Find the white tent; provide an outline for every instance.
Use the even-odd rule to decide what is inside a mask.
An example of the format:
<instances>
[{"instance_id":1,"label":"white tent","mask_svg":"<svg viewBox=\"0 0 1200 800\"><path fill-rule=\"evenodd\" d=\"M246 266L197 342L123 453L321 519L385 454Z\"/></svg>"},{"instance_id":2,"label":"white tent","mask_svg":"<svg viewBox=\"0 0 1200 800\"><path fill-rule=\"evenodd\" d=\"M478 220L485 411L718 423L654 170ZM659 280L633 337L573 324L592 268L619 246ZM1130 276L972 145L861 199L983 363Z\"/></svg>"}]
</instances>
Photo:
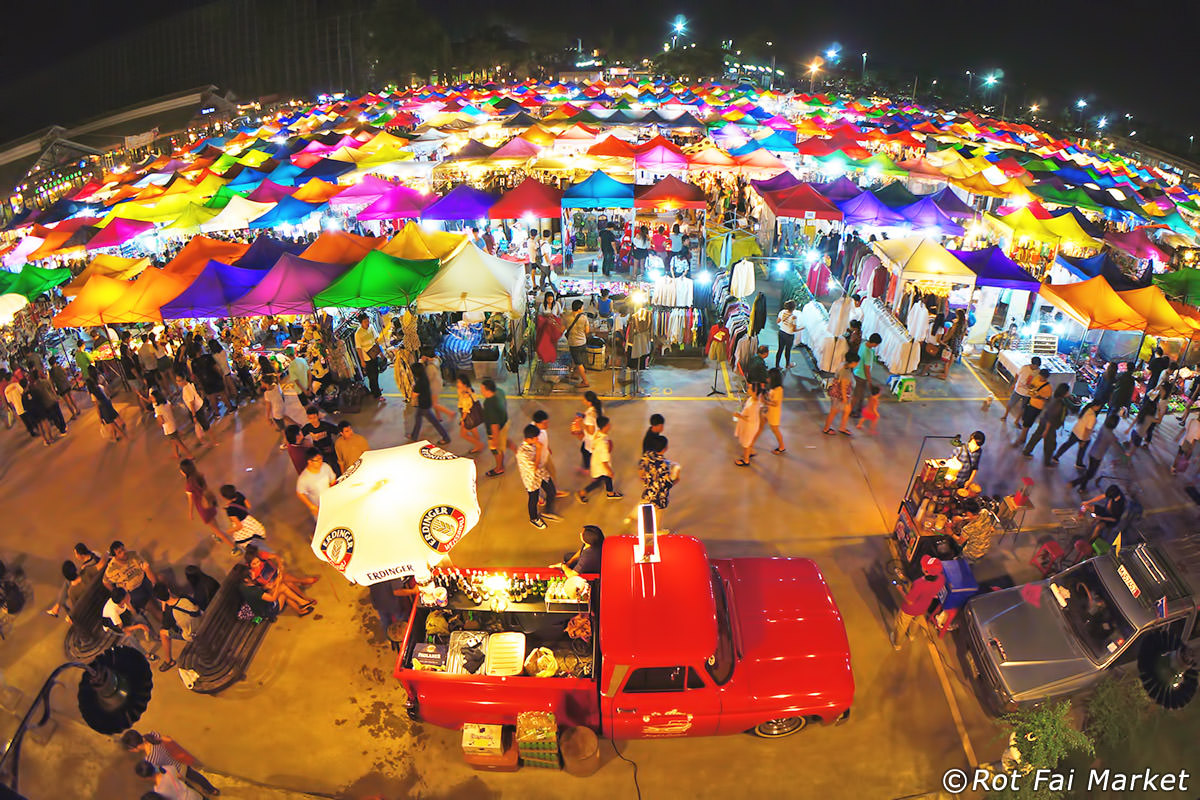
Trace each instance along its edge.
<instances>
[{"instance_id":1,"label":"white tent","mask_svg":"<svg viewBox=\"0 0 1200 800\"><path fill-rule=\"evenodd\" d=\"M919 236L910 237L878 241L872 244L877 254L893 273L899 273L902 280L925 280L945 283L974 285L976 274L941 245L930 239Z\"/></svg>"},{"instance_id":2,"label":"white tent","mask_svg":"<svg viewBox=\"0 0 1200 800\"><path fill-rule=\"evenodd\" d=\"M268 202L254 202L240 196L235 195L220 213L200 226L201 230L206 233L245 229L249 227L250 221L262 215L274 207L276 203Z\"/></svg>"},{"instance_id":3,"label":"white tent","mask_svg":"<svg viewBox=\"0 0 1200 800\"><path fill-rule=\"evenodd\" d=\"M417 299L418 313L440 312L503 312L515 316L524 312L526 297L526 277L523 265L507 261L490 255L471 244L461 248L446 260L434 278Z\"/></svg>"}]
</instances>

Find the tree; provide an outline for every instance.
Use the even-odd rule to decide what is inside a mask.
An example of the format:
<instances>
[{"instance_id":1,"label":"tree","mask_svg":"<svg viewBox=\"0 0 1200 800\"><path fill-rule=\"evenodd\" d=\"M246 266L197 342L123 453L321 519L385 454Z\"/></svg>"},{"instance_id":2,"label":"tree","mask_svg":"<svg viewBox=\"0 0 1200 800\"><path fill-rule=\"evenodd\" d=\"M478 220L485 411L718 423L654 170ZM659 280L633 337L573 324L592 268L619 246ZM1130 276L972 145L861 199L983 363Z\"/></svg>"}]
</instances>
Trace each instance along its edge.
<instances>
[{"instance_id":1,"label":"tree","mask_svg":"<svg viewBox=\"0 0 1200 800\"><path fill-rule=\"evenodd\" d=\"M443 71L448 64L450 52L449 39L439 23L422 9L415 0L376 0L367 16L367 57L369 61L367 73L376 86L395 81L400 86L408 85L414 77L427 82L434 71Z\"/></svg>"},{"instance_id":2,"label":"tree","mask_svg":"<svg viewBox=\"0 0 1200 800\"><path fill-rule=\"evenodd\" d=\"M1074 726L1069 718L1071 705L1070 700L1024 709L1004 716L1001 721L1010 727L1013 746L1019 753L1020 758L1015 767L1017 771L1029 776L1040 770L1052 771L1074 751L1090 755L1094 754L1094 744L1091 737ZM1018 783L1018 791L1007 790L991 796L1027 800L1056 800L1063 796L1061 792L1045 787L1034 788L1034 781L1027 779Z\"/></svg>"}]
</instances>

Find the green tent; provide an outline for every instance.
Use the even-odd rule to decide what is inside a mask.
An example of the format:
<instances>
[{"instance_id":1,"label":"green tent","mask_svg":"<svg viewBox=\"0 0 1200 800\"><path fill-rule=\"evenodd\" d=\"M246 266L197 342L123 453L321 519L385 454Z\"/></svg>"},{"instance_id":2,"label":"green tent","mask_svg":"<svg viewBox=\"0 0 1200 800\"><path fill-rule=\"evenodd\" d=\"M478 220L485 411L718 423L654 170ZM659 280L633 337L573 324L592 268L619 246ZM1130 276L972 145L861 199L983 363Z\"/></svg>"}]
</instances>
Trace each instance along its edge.
<instances>
[{"instance_id":1,"label":"green tent","mask_svg":"<svg viewBox=\"0 0 1200 800\"><path fill-rule=\"evenodd\" d=\"M1153 281L1168 297L1175 298L1189 304L1194 304L1200 300L1200 269L1192 268L1182 268L1173 272L1154 276Z\"/></svg>"},{"instance_id":2,"label":"green tent","mask_svg":"<svg viewBox=\"0 0 1200 800\"><path fill-rule=\"evenodd\" d=\"M45 269L26 264L7 289L5 293L19 294L31 300L46 291L71 279L71 272L68 268Z\"/></svg>"},{"instance_id":3,"label":"green tent","mask_svg":"<svg viewBox=\"0 0 1200 800\"><path fill-rule=\"evenodd\" d=\"M1039 197L1045 202L1066 206L1071 206L1094 211L1102 211L1104 207L1092 199L1080 187L1075 187L1065 190L1059 189L1050 183L1036 183L1027 188L1033 193Z\"/></svg>"},{"instance_id":4,"label":"green tent","mask_svg":"<svg viewBox=\"0 0 1200 800\"><path fill-rule=\"evenodd\" d=\"M203 205L208 208L222 209L229 204L233 197L238 196L244 197L252 191L252 187L248 187L243 190L232 189L228 186L222 186L213 196L206 201Z\"/></svg>"},{"instance_id":5,"label":"green tent","mask_svg":"<svg viewBox=\"0 0 1200 800\"><path fill-rule=\"evenodd\" d=\"M18 277L18 273L4 270L0 270L0 294L7 294L9 288Z\"/></svg>"},{"instance_id":6,"label":"green tent","mask_svg":"<svg viewBox=\"0 0 1200 800\"><path fill-rule=\"evenodd\" d=\"M319 307L365 308L383 306L405 306L414 301L436 274L440 263L438 259L415 260L399 259L378 251L371 251L351 269L314 297L314 305Z\"/></svg>"}]
</instances>

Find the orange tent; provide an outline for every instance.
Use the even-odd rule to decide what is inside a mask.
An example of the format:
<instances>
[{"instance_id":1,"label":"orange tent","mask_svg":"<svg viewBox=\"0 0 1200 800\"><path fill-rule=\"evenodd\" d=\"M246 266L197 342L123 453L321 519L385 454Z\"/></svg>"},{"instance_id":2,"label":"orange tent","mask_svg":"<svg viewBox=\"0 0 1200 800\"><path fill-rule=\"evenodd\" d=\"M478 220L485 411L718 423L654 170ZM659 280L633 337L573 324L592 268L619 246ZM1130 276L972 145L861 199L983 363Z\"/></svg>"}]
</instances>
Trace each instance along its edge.
<instances>
[{"instance_id":1,"label":"orange tent","mask_svg":"<svg viewBox=\"0 0 1200 800\"><path fill-rule=\"evenodd\" d=\"M108 307L103 309L103 316L106 323L162 323L160 310L161 306L174 299L190 285L195 275L172 274L153 268L144 270L132 283L125 284L126 288L120 297Z\"/></svg>"},{"instance_id":2,"label":"orange tent","mask_svg":"<svg viewBox=\"0 0 1200 800\"><path fill-rule=\"evenodd\" d=\"M246 252L249 244L219 241L203 236L194 236L163 269L163 273L186 277L189 282L201 272L209 260L216 260L230 264Z\"/></svg>"},{"instance_id":3,"label":"orange tent","mask_svg":"<svg viewBox=\"0 0 1200 800\"><path fill-rule=\"evenodd\" d=\"M628 143L614 135L610 135L590 147L587 151L587 155L596 156L626 158L632 159L635 155L634 148Z\"/></svg>"},{"instance_id":4,"label":"orange tent","mask_svg":"<svg viewBox=\"0 0 1200 800\"><path fill-rule=\"evenodd\" d=\"M118 321L109 318L105 312L123 297L132 285L129 281L120 280L102 275L93 275L86 283L70 303L52 319L52 325L57 328L96 326Z\"/></svg>"},{"instance_id":5,"label":"orange tent","mask_svg":"<svg viewBox=\"0 0 1200 800\"><path fill-rule=\"evenodd\" d=\"M1190 339L1194 329L1181 317L1169 303L1159 287L1152 286L1117 293L1132 309L1146 318L1148 322L1146 334L1157 337Z\"/></svg>"},{"instance_id":6,"label":"orange tent","mask_svg":"<svg viewBox=\"0 0 1200 800\"><path fill-rule=\"evenodd\" d=\"M1144 331L1148 325L1147 319L1133 309L1114 291L1103 277L1098 276L1086 281L1061 285L1043 284L1038 292L1047 300L1089 329L1124 331Z\"/></svg>"},{"instance_id":7,"label":"orange tent","mask_svg":"<svg viewBox=\"0 0 1200 800\"><path fill-rule=\"evenodd\" d=\"M329 183L317 178L312 178L292 193L293 199L309 203L318 204L326 202L348 187L336 185Z\"/></svg>"},{"instance_id":8,"label":"orange tent","mask_svg":"<svg viewBox=\"0 0 1200 800\"><path fill-rule=\"evenodd\" d=\"M326 231L321 234L300 254L301 258L312 261L350 266L358 263L370 252L384 243L384 238L361 236L343 231Z\"/></svg>"},{"instance_id":9,"label":"orange tent","mask_svg":"<svg viewBox=\"0 0 1200 800\"><path fill-rule=\"evenodd\" d=\"M61 286L60 290L67 298L80 294L86 285L92 277L101 276L124 282L134 278L149 266L150 262L148 258L126 258L105 254L101 254L94 257L79 275L68 283Z\"/></svg>"}]
</instances>

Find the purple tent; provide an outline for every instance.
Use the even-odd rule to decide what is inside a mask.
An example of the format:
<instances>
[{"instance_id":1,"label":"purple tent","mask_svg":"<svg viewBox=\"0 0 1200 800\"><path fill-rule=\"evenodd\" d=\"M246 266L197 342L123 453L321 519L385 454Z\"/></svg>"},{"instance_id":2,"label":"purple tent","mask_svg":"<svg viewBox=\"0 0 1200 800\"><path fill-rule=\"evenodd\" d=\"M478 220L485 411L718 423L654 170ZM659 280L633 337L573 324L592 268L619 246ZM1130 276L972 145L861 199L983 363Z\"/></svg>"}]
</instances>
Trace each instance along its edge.
<instances>
[{"instance_id":1,"label":"purple tent","mask_svg":"<svg viewBox=\"0 0 1200 800\"><path fill-rule=\"evenodd\" d=\"M836 204L853 198L859 195L862 190L852 181L844 175L828 183L813 183L812 188Z\"/></svg>"},{"instance_id":2,"label":"purple tent","mask_svg":"<svg viewBox=\"0 0 1200 800\"><path fill-rule=\"evenodd\" d=\"M116 218L87 242L85 249L89 251L110 247L118 246L142 234L154 229L154 222Z\"/></svg>"},{"instance_id":3,"label":"purple tent","mask_svg":"<svg viewBox=\"0 0 1200 800\"><path fill-rule=\"evenodd\" d=\"M835 203L844 215L844 225L862 225L872 227L904 226L909 222L899 213L890 209L884 204L870 191L863 191L855 197L841 202Z\"/></svg>"},{"instance_id":4,"label":"purple tent","mask_svg":"<svg viewBox=\"0 0 1200 800\"><path fill-rule=\"evenodd\" d=\"M769 192L787 189L797 186L800 182L790 171L784 171L769 179L761 180L751 180L751 185L757 190L760 195L764 195Z\"/></svg>"},{"instance_id":5,"label":"purple tent","mask_svg":"<svg viewBox=\"0 0 1200 800\"><path fill-rule=\"evenodd\" d=\"M437 196L424 194L407 186L399 185L391 188L360 212L356 218L361 221L372 220L383 220L420 217L424 209L428 208Z\"/></svg>"},{"instance_id":6,"label":"purple tent","mask_svg":"<svg viewBox=\"0 0 1200 800\"><path fill-rule=\"evenodd\" d=\"M331 205L337 206L348 205L360 205L372 203L391 190L396 188L397 184L385 180L373 175L365 175L360 183L346 189L333 197L330 201Z\"/></svg>"},{"instance_id":7,"label":"purple tent","mask_svg":"<svg viewBox=\"0 0 1200 800\"><path fill-rule=\"evenodd\" d=\"M278 202L284 198L289 196L296 191L296 187L283 186L272 181L269 178L262 181L253 191L246 195L246 199L256 202L268 202L273 203Z\"/></svg>"},{"instance_id":8,"label":"purple tent","mask_svg":"<svg viewBox=\"0 0 1200 800\"><path fill-rule=\"evenodd\" d=\"M267 234L259 234L247 250L238 258L230 263L238 267L263 271L270 269L281 256L286 253L297 255L303 251L308 245L304 242L299 243L285 242L274 238Z\"/></svg>"},{"instance_id":9,"label":"purple tent","mask_svg":"<svg viewBox=\"0 0 1200 800\"><path fill-rule=\"evenodd\" d=\"M424 210L420 216L425 219L438 220L467 220L486 219L491 206L497 202L497 198L489 193L476 189L465 183L456 187Z\"/></svg>"},{"instance_id":10,"label":"purple tent","mask_svg":"<svg viewBox=\"0 0 1200 800\"><path fill-rule=\"evenodd\" d=\"M1016 262L1005 255L1000 247L994 246L978 250L949 250L948 252L960 261L976 274L976 285L1030 291L1036 292L1041 285L1039 281L1028 273Z\"/></svg>"},{"instance_id":11,"label":"purple tent","mask_svg":"<svg viewBox=\"0 0 1200 800\"><path fill-rule=\"evenodd\" d=\"M307 260L291 254L283 254L275 264L249 292L230 305L229 311L231 316L255 316L281 314L309 314L314 312L313 298L349 269L347 265L322 263Z\"/></svg>"},{"instance_id":12,"label":"purple tent","mask_svg":"<svg viewBox=\"0 0 1200 800\"><path fill-rule=\"evenodd\" d=\"M956 236L963 236L966 230L954 221L939 208L931 197L927 197L898 210L905 217L914 228L934 230L943 235Z\"/></svg>"},{"instance_id":13,"label":"purple tent","mask_svg":"<svg viewBox=\"0 0 1200 800\"><path fill-rule=\"evenodd\" d=\"M962 201L953 191L950 187L945 187L930 196L939 209L949 217L958 219L971 218L977 214L976 210Z\"/></svg>"},{"instance_id":14,"label":"purple tent","mask_svg":"<svg viewBox=\"0 0 1200 800\"><path fill-rule=\"evenodd\" d=\"M202 318L225 317L230 315L230 304L244 295L266 276L267 272L261 270L231 266L215 260L210 260L189 287L173 300L161 306L161 313L164 319Z\"/></svg>"}]
</instances>

